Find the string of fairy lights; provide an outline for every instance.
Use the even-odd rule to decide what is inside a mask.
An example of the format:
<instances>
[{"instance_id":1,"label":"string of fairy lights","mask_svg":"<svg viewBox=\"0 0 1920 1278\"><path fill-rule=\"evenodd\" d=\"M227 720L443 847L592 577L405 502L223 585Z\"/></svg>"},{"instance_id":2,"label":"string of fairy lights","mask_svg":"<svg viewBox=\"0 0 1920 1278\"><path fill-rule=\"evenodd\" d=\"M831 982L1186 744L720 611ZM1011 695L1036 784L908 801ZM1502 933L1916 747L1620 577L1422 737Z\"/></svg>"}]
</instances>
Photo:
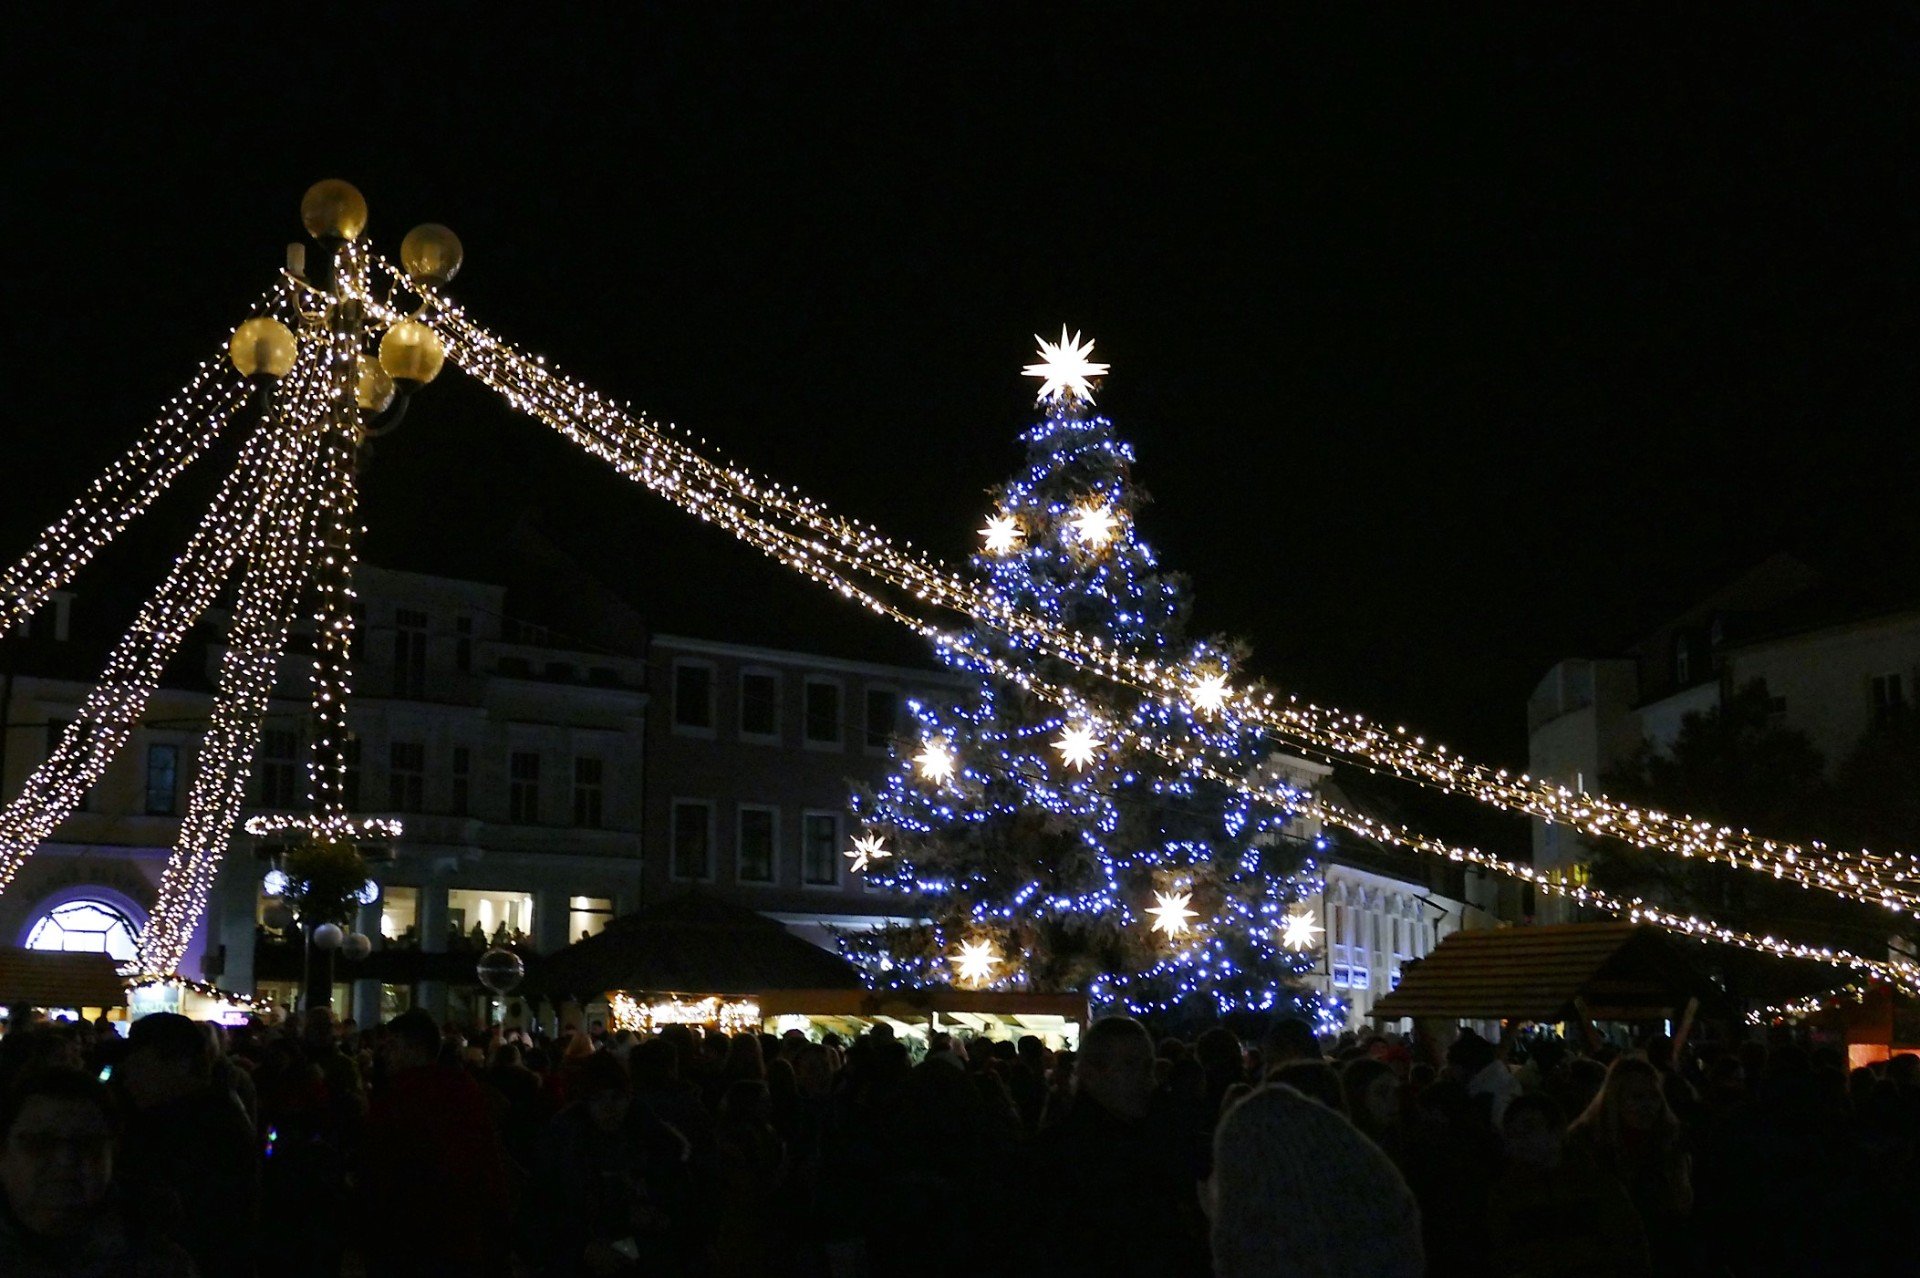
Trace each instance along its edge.
<instances>
[{"instance_id":1,"label":"string of fairy lights","mask_svg":"<svg viewBox=\"0 0 1920 1278\"><path fill-rule=\"evenodd\" d=\"M170 398L124 453L112 461L62 515L44 530L26 555L0 574L0 633L32 617L51 593L72 579L92 557L152 504L185 469L202 456L246 403L251 392L227 360L224 341L219 355L202 363L190 381ZM286 292L274 287L250 309L250 314L286 313Z\"/></svg>"},{"instance_id":2,"label":"string of fairy lights","mask_svg":"<svg viewBox=\"0 0 1920 1278\"><path fill-rule=\"evenodd\" d=\"M275 399L275 411L296 429L288 431L265 500L265 518L249 550L246 569L237 593L228 645L221 657L211 723L201 746L184 819L162 879L157 902L142 933L135 967L147 975L177 973L233 835L277 674L299 602L310 581L318 551L318 439L312 429L297 429L324 414L333 385L320 352L309 342L302 360Z\"/></svg>"},{"instance_id":3,"label":"string of fairy lights","mask_svg":"<svg viewBox=\"0 0 1920 1278\"><path fill-rule=\"evenodd\" d=\"M486 332L456 307L436 297L433 312L453 360L506 399L646 486L778 558L783 555L760 530L775 521L792 521L801 530L783 553L832 558L860 577L898 588L920 603L948 609L1019 636L1042 653L1147 694L1184 701L1203 714L1232 710L1285 742L1308 746L1523 815L1561 822L1590 835L1619 838L1643 848L1754 870L1812 889L1920 917L1920 863L1906 853L1842 852L1820 843L1801 845L1710 822L1652 810L1473 763L1400 727L1390 729L1359 716L1286 698L1255 684L1234 685L1228 655L1204 649L1191 659L1143 657L1009 607L989 589L895 545L875 530L829 514L785 488L707 458L645 417L605 398ZM1094 503L1074 513L1069 533L1092 553L1111 542L1122 525L1122 515ZM990 551L1017 552L1026 534L1006 514L996 514L983 531ZM767 513L765 520L747 518L754 507Z\"/></svg>"},{"instance_id":4,"label":"string of fairy lights","mask_svg":"<svg viewBox=\"0 0 1920 1278\"><path fill-rule=\"evenodd\" d=\"M336 252L333 271L335 302L326 312L325 357L326 403L319 416L323 467L318 491L324 542L316 574L315 643L311 681L314 736L310 753L308 806L324 824L348 820L346 809L349 728L346 715L351 692L351 664L354 635L354 572L359 526L355 455L359 422L355 391L360 359L360 315L345 302L367 292L367 256L363 246L348 242Z\"/></svg>"},{"instance_id":5,"label":"string of fairy lights","mask_svg":"<svg viewBox=\"0 0 1920 1278\"><path fill-rule=\"evenodd\" d=\"M162 673L189 631L211 603L258 528L271 457L283 448L293 428L282 422L268 422L250 437L180 556L115 647L102 674L47 757L29 775L19 795L0 813L0 892L9 885L28 856L72 812L122 748L159 684Z\"/></svg>"}]
</instances>

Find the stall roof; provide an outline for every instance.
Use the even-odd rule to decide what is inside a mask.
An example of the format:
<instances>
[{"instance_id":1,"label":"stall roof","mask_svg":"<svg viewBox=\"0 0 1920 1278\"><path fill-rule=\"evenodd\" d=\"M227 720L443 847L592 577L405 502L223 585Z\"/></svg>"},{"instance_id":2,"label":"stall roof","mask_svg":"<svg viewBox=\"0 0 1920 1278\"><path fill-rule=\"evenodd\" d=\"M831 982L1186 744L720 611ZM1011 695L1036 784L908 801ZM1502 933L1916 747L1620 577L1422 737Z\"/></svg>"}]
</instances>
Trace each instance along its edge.
<instances>
[{"instance_id":1,"label":"stall roof","mask_svg":"<svg viewBox=\"0 0 1920 1278\"><path fill-rule=\"evenodd\" d=\"M528 987L556 996L596 997L607 990L639 990L697 995L756 996L770 990L863 988L857 970L844 960L790 933L781 923L749 910L698 893L667 900L614 920L598 934L541 960L529 978Z\"/></svg>"},{"instance_id":2,"label":"stall roof","mask_svg":"<svg viewBox=\"0 0 1920 1278\"><path fill-rule=\"evenodd\" d=\"M1630 1021L1675 1017L1692 996L1711 1003L1718 991L1685 960L1668 937L1652 926L1604 922L1460 931L1447 936L1427 957L1403 968L1400 986L1375 1003L1369 1014L1374 1018L1431 1017L1462 1019L1507 1019L1555 1022L1575 1018L1575 999L1584 999L1591 1019Z\"/></svg>"},{"instance_id":3,"label":"stall roof","mask_svg":"<svg viewBox=\"0 0 1920 1278\"><path fill-rule=\"evenodd\" d=\"M77 1008L123 1006L127 1000L125 980L117 972L118 961L103 953L69 952L0 947L0 1005L9 1006Z\"/></svg>"}]
</instances>

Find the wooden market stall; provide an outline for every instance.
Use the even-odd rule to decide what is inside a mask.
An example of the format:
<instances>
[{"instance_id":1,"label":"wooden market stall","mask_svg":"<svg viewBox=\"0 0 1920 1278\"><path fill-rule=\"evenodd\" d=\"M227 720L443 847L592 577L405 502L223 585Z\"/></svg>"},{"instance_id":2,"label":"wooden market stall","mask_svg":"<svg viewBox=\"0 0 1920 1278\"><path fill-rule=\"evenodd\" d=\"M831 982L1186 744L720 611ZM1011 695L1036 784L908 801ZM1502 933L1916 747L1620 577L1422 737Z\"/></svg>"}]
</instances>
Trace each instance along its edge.
<instances>
[{"instance_id":1,"label":"wooden market stall","mask_svg":"<svg viewBox=\"0 0 1920 1278\"><path fill-rule=\"evenodd\" d=\"M1639 1023L1685 1020L1691 1007L1719 1008L1719 992L1672 937L1653 926L1611 922L1597 922L1460 931L1445 937L1428 956L1403 968L1399 985L1376 1003L1369 1014L1377 1020L1516 1022L1583 1025L1601 1021Z\"/></svg>"}]
</instances>

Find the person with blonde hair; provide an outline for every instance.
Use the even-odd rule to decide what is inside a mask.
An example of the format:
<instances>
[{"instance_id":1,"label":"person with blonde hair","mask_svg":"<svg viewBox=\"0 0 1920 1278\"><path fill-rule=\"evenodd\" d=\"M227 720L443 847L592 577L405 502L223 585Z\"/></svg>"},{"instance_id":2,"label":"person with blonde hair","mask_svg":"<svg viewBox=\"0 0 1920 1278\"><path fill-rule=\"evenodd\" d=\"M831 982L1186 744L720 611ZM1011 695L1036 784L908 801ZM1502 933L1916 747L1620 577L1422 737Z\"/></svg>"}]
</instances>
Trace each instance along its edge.
<instances>
[{"instance_id":1,"label":"person with blonde hair","mask_svg":"<svg viewBox=\"0 0 1920 1278\"><path fill-rule=\"evenodd\" d=\"M1642 1056L1622 1056L1612 1063L1598 1094L1567 1130L1567 1146L1614 1176L1626 1190L1646 1229L1657 1273L1664 1258L1676 1262L1681 1253L1686 1219L1693 1207L1690 1159L1684 1143L1681 1123L1667 1102L1660 1072Z\"/></svg>"}]
</instances>

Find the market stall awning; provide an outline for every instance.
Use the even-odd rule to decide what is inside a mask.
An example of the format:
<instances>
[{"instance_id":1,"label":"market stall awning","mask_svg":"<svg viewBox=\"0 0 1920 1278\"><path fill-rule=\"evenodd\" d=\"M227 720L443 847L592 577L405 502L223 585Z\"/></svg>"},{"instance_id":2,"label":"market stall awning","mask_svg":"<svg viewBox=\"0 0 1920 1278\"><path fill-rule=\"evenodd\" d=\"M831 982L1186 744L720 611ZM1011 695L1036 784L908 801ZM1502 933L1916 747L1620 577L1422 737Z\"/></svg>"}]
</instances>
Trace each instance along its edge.
<instances>
[{"instance_id":1,"label":"market stall awning","mask_svg":"<svg viewBox=\"0 0 1920 1278\"><path fill-rule=\"evenodd\" d=\"M127 1000L125 980L117 973L118 961L104 953L71 952L0 947L0 1006L15 1007L71 1008L124 1006Z\"/></svg>"},{"instance_id":2,"label":"market stall awning","mask_svg":"<svg viewBox=\"0 0 1920 1278\"><path fill-rule=\"evenodd\" d=\"M1652 926L1604 922L1459 931L1446 937L1428 956L1403 968L1399 986L1375 1003L1369 1014L1378 1020L1410 1017L1557 1022L1576 1018L1575 1000L1583 1000L1593 1020L1639 1021L1677 1017L1691 997L1712 1002L1716 988L1684 958L1670 939Z\"/></svg>"},{"instance_id":3,"label":"market stall awning","mask_svg":"<svg viewBox=\"0 0 1920 1278\"><path fill-rule=\"evenodd\" d=\"M527 989L558 997L597 997L610 990L670 992L692 995L758 995L771 990L862 989L858 972L844 960L788 932L781 923L749 910L698 893L655 904L612 921L598 934L541 959L530 974Z\"/></svg>"}]
</instances>

